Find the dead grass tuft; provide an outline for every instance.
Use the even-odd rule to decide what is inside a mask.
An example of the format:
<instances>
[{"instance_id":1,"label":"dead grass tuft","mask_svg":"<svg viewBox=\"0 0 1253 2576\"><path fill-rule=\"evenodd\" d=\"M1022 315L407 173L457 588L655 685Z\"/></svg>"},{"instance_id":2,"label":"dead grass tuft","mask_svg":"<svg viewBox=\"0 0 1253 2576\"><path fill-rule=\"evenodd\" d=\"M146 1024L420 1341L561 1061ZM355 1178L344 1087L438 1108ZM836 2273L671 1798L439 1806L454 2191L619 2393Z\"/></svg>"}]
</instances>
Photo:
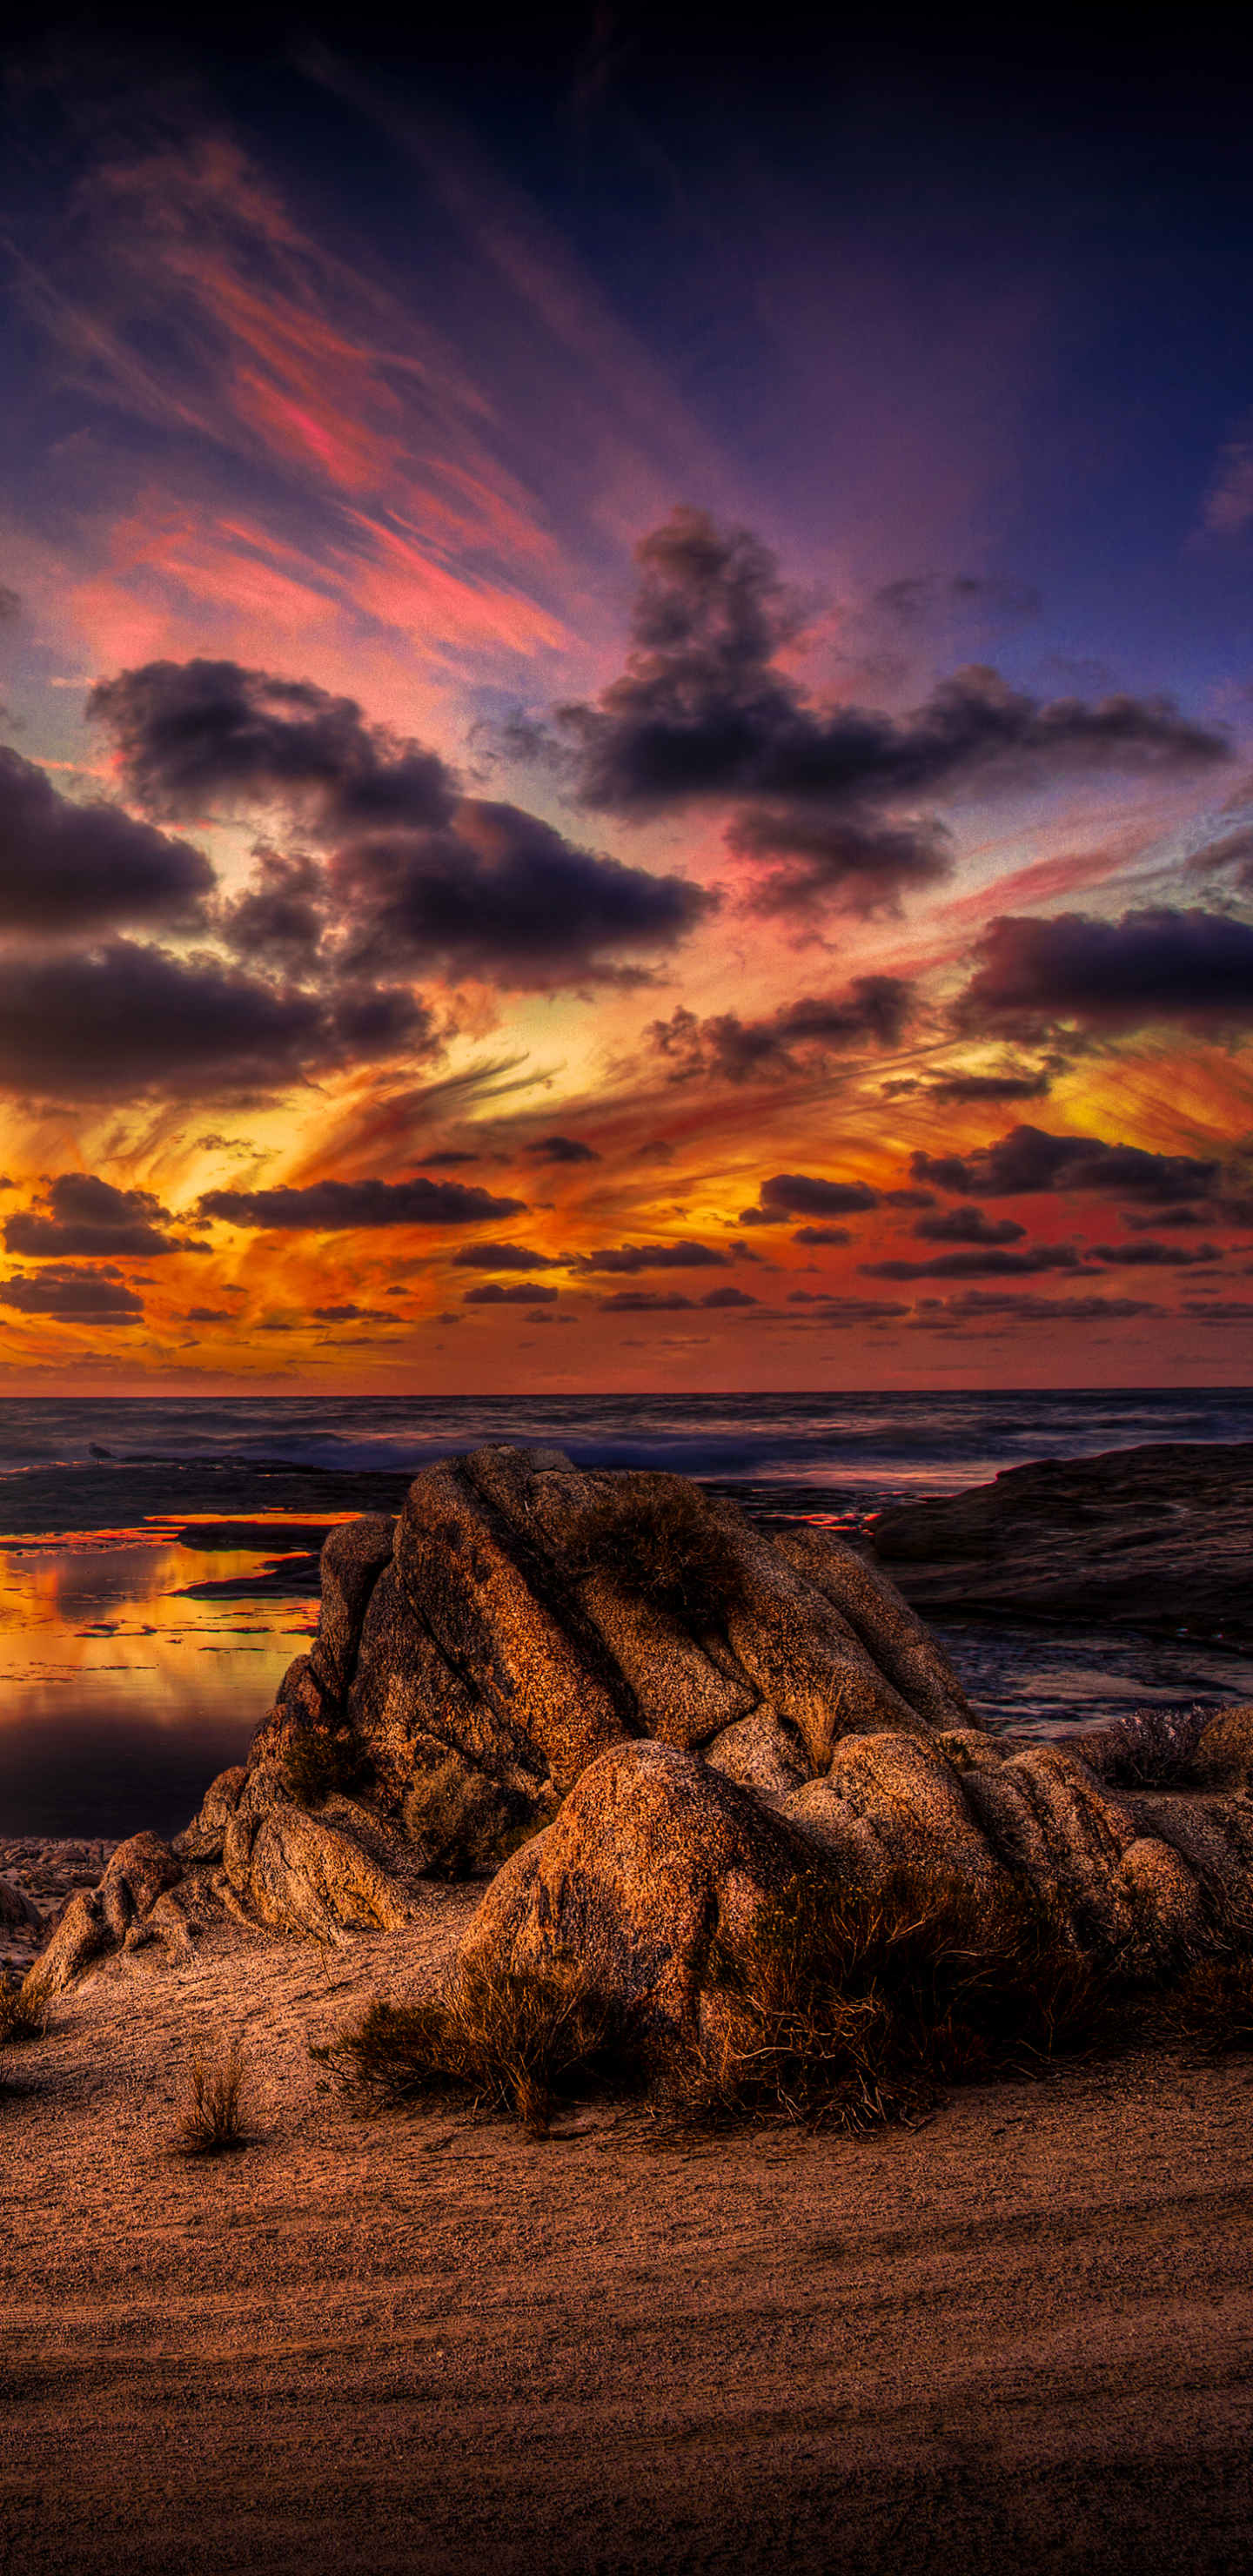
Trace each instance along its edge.
<instances>
[{"instance_id":1,"label":"dead grass tuft","mask_svg":"<svg viewBox=\"0 0 1253 2576\"><path fill-rule=\"evenodd\" d=\"M705 1980L721 2000L716 2035L686 2076L695 2104L723 2110L768 2110L857 2129L885 2119L916 2117L932 2102L938 2084L1040 2071L1054 2057L1112 2045L1129 2035L1126 1993L1111 1970L1077 1951L1061 1914L1020 1881L979 1893L952 1876L901 1870L874 1897L847 1888L818 1872L802 1874L776 1904L759 1914L751 1940L733 1951L714 1941Z\"/></svg>"},{"instance_id":2,"label":"dead grass tuft","mask_svg":"<svg viewBox=\"0 0 1253 2576\"><path fill-rule=\"evenodd\" d=\"M699 1636L725 1627L728 1617L745 1607L745 1585L729 1533L694 1489L680 1478L657 1474L635 1477L620 1492L609 1494L582 1515L567 1541L567 1565L575 1578L599 1571L607 1573L628 1592L680 1621Z\"/></svg>"},{"instance_id":3,"label":"dead grass tuft","mask_svg":"<svg viewBox=\"0 0 1253 2576\"><path fill-rule=\"evenodd\" d=\"M0 1979L0 2044L10 2044L42 2037L46 2029L46 2006L38 2000L33 2001L23 1994L21 1986L10 1983L7 1979Z\"/></svg>"},{"instance_id":4,"label":"dead grass tuft","mask_svg":"<svg viewBox=\"0 0 1253 2576\"><path fill-rule=\"evenodd\" d=\"M284 1755L284 1770L293 1803L307 1810L316 1808L335 1792L350 1794L366 1784L373 1770L369 1753L350 1727L332 1731L321 1727L303 1730L293 1738Z\"/></svg>"},{"instance_id":5,"label":"dead grass tuft","mask_svg":"<svg viewBox=\"0 0 1253 2576\"><path fill-rule=\"evenodd\" d=\"M459 1971L445 2000L401 2007L376 2001L358 2027L331 2044L310 2050L315 2060L332 2068L342 2091L372 2112L453 2095L477 2110L510 2113L535 2135L546 2135L558 2102L576 2074L586 2079L612 2067L620 2076L623 2059L610 2048L609 2016L573 1977L523 1977L474 1967Z\"/></svg>"},{"instance_id":6,"label":"dead grass tuft","mask_svg":"<svg viewBox=\"0 0 1253 2576\"><path fill-rule=\"evenodd\" d=\"M238 2046L233 2046L225 2056L216 2060L197 2050L188 2068L186 2101L178 2125L181 2152L188 2155L212 2155L241 2149L248 2144L243 2125L243 2064Z\"/></svg>"}]
</instances>

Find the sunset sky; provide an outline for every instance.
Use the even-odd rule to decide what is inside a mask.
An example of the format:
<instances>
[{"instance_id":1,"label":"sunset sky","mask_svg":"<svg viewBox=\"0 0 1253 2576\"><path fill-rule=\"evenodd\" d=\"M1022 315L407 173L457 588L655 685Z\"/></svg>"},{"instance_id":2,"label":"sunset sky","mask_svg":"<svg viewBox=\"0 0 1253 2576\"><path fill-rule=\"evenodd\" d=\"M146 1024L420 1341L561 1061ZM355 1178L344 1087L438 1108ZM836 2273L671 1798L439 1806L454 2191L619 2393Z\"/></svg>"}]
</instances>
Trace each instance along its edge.
<instances>
[{"instance_id":1,"label":"sunset sky","mask_svg":"<svg viewBox=\"0 0 1253 2576\"><path fill-rule=\"evenodd\" d=\"M714 19L608 7L375 38L366 15L266 18L200 39L99 18L33 26L5 52L0 828L0 1351L5 1392L463 1392L1245 1383L1253 1379L1253 366L1250 172L1238 82L1050 53L987 65L911 44L800 43L783 20L729 48Z\"/></svg>"}]
</instances>

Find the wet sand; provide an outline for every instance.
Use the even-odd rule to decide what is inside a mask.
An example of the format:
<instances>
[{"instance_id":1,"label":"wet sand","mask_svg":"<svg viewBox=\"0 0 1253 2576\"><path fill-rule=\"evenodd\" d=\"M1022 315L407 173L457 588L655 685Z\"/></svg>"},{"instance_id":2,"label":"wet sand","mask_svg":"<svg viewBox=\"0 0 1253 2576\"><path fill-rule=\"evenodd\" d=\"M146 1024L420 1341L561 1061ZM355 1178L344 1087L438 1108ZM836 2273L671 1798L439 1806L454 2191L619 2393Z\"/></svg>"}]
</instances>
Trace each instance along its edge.
<instances>
[{"instance_id":1,"label":"wet sand","mask_svg":"<svg viewBox=\"0 0 1253 2576\"><path fill-rule=\"evenodd\" d=\"M379 1991L401 1997L429 1988L463 1928L476 1891L435 1889L422 1927L329 1952L227 1930L182 1971L153 1949L111 1960L57 2006L45 2041L0 2052L4 2227L0 2255L0 2566L20 2574L282 2576L787 2569L909 2576L1034 2569L1244 2576L1253 2559L1253 2066L1138 2054L1047 2081L954 2092L928 2127L851 2140L768 2129L697 2141L667 2139L631 2104L587 2106L551 2142L447 2112L360 2121L306 2054ZM252 2143L244 2154L190 2162L171 2153L179 2083L192 2044L237 2035L250 2073Z\"/></svg>"}]
</instances>

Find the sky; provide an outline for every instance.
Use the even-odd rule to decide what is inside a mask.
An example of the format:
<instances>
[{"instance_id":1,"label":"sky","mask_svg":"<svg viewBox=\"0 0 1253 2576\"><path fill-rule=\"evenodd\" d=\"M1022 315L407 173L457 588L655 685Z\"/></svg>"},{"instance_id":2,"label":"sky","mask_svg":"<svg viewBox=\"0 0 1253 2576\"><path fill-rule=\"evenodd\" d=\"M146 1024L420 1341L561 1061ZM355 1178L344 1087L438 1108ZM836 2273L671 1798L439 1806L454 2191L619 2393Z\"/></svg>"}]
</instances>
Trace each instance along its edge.
<instances>
[{"instance_id":1,"label":"sky","mask_svg":"<svg viewBox=\"0 0 1253 2576\"><path fill-rule=\"evenodd\" d=\"M1253 613L1253 186L1237 91L1208 58L1143 65L1063 21L998 53L895 25L882 40L779 15L730 37L714 12L599 6L396 30L369 11L165 18L35 12L4 43L0 338L0 1385L6 1392L448 1393L1234 1384L1253 1380Z\"/></svg>"}]
</instances>

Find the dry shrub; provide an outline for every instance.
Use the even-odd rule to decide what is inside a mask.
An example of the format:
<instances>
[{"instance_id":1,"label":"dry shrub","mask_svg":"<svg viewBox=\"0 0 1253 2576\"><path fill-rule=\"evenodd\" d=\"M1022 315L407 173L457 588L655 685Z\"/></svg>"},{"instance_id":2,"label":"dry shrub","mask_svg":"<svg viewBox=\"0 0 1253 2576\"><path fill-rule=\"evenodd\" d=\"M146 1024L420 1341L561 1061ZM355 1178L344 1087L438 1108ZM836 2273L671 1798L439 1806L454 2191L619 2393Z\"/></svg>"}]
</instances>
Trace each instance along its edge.
<instances>
[{"instance_id":1,"label":"dry shrub","mask_svg":"<svg viewBox=\"0 0 1253 2576\"><path fill-rule=\"evenodd\" d=\"M530 1840L550 1822L561 1801L543 1799L507 1785L471 1765L460 1754L450 1751L445 1759L416 1774L404 1799L403 1820L408 1839L424 1853L424 1865L430 1874L451 1880L462 1879L481 1869L498 1867L512 1852Z\"/></svg>"},{"instance_id":2,"label":"dry shrub","mask_svg":"<svg viewBox=\"0 0 1253 2576\"><path fill-rule=\"evenodd\" d=\"M0 1979L0 2045L43 2037L46 2027L46 2006L38 2000L33 2001L24 1994L21 1986L10 1983L7 1979Z\"/></svg>"},{"instance_id":3,"label":"dry shrub","mask_svg":"<svg viewBox=\"0 0 1253 2576\"><path fill-rule=\"evenodd\" d=\"M575 2075L590 2076L621 2068L610 2046L609 2015L575 1978L521 1976L474 1967L460 1970L445 2000L401 2006L376 2001L359 2026L330 2045L311 2049L314 2059L332 2068L344 2092L371 2112L453 2095L479 2110L509 2112L534 2134L546 2134L559 2099Z\"/></svg>"},{"instance_id":4,"label":"dry shrub","mask_svg":"<svg viewBox=\"0 0 1253 2576\"><path fill-rule=\"evenodd\" d=\"M1061 1914L1022 1881L979 1892L947 1874L901 1870L872 1897L815 1872L799 1876L781 1899L758 1915L750 1941L733 1949L714 1941L706 1982L721 1998L717 2039L686 2074L696 2107L771 2110L857 2129L882 2119L917 2115L930 2104L937 2084L1038 2070L1056 2055L1110 2043L1126 2031L1126 1994L1115 1974L1077 1951Z\"/></svg>"},{"instance_id":5,"label":"dry shrub","mask_svg":"<svg viewBox=\"0 0 1253 2576\"><path fill-rule=\"evenodd\" d=\"M1191 1964L1166 2001L1165 2016L1169 2027L1208 2056L1253 2051L1253 1946L1224 1948Z\"/></svg>"},{"instance_id":6,"label":"dry shrub","mask_svg":"<svg viewBox=\"0 0 1253 2576\"><path fill-rule=\"evenodd\" d=\"M538 2134L547 2130L557 2098L590 2080L619 2087L646 2084L672 2120L718 2125L748 2113L861 2130L882 2121L923 2117L943 2085L1042 2073L1059 2057L1107 2052L1162 2028L1213 2049L1253 2047L1253 1950L1212 1954L1163 1983L1142 1946L1115 1958L1078 1948L1065 1910L1016 1876L982 1889L942 1872L896 1871L873 1896L815 1870L801 1874L734 1947L714 1937L705 1966L706 2036L697 2048L645 2039L577 1980L463 1970L445 2001L403 2007L376 2002L357 2029L313 2053L368 2110L456 2094L483 2110L511 2112Z\"/></svg>"},{"instance_id":7,"label":"dry shrub","mask_svg":"<svg viewBox=\"0 0 1253 2576\"><path fill-rule=\"evenodd\" d=\"M284 1755L284 1771L293 1803L305 1809L317 1808L334 1792L350 1793L366 1783L373 1769L369 1753L350 1727L333 1731L323 1728L304 1729L293 1738Z\"/></svg>"},{"instance_id":8,"label":"dry shrub","mask_svg":"<svg viewBox=\"0 0 1253 2576\"><path fill-rule=\"evenodd\" d=\"M247 2143L243 2125L243 2064L237 2044L222 2058L214 2059L197 2050L188 2069L186 2102L178 2125L181 2152L190 2155L210 2155L242 2149Z\"/></svg>"},{"instance_id":9,"label":"dry shrub","mask_svg":"<svg viewBox=\"0 0 1253 2576\"><path fill-rule=\"evenodd\" d=\"M728 1617L745 1606L745 1584L729 1533L699 1494L681 1478L658 1474L633 1476L629 1485L604 1497L581 1516L567 1540L567 1566L574 1577L604 1571L632 1595L677 1619L698 1636L726 1627Z\"/></svg>"}]
</instances>

